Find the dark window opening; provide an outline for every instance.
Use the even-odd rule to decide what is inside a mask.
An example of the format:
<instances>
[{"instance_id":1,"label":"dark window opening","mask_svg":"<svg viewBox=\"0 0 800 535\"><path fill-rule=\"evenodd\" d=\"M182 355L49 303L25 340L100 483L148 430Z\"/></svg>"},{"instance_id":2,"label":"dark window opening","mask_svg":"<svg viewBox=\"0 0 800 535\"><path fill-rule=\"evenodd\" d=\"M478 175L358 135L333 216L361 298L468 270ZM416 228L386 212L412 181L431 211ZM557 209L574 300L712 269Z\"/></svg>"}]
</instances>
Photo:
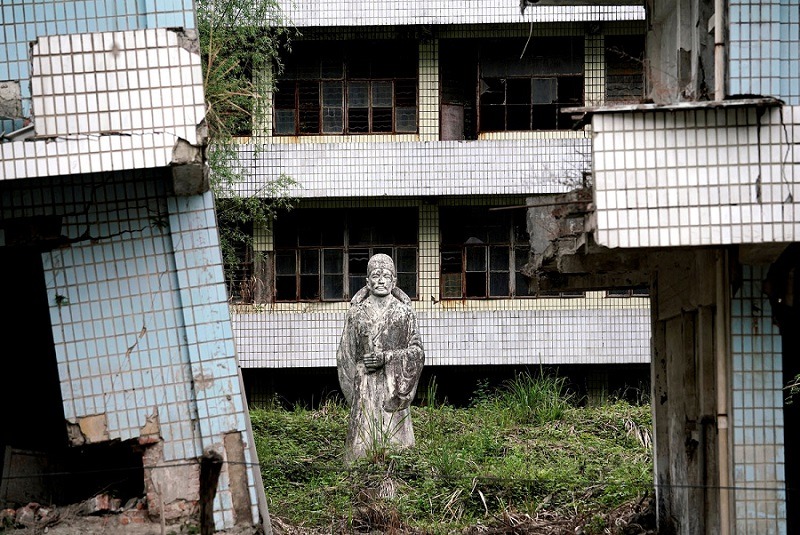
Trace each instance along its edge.
<instances>
[{"instance_id":1,"label":"dark window opening","mask_svg":"<svg viewBox=\"0 0 800 535\"><path fill-rule=\"evenodd\" d=\"M385 42L378 41L348 42L298 42L285 60L285 68L276 86L274 101L274 135L364 134L377 133L417 133L417 44L411 41L398 40Z\"/></svg>"},{"instance_id":2,"label":"dark window opening","mask_svg":"<svg viewBox=\"0 0 800 535\"><path fill-rule=\"evenodd\" d=\"M225 279L230 303L252 303L258 290L259 281L255 273L254 253L251 242L253 234L253 228L252 223L239 225L235 228L226 229L229 243L233 250L233 256L227 254L225 258L235 258L236 262L228 262L226 266Z\"/></svg>"},{"instance_id":3,"label":"dark window opening","mask_svg":"<svg viewBox=\"0 0 800 535\"><path fill-rule=\"evenodd\" d=\"M544 37L531 40L526 47L525 40L512 39L496 40L444 40L440 42L442 98L442 139L477 139L479 133L505 131L558 130L573 128L575 121L570 115L562 112L562 108L581 106L584 102L584 47L582 37ZM524 48L527 53L520 59L520 53Z\"/></svg>"},{"instance_id":4,"label":"dark window opening","mask_svg":"<svg viewBox=\"0 0 800 535\"><path fill-rule=\"evenodd\" d=\"M443 207L440 211L440 237L441 243L440 292L443 299L529 297L530 293L526 279L520 270L528 262L529 240L525 225L524 211L491 211L486 207L455 208Z\"/></svg>"},{"instance_id":5,"label":"dark window opening","mask_svg":"<svg viewBox=\"0 0 800 535\"><path fill-rule=\"evenodd\" d=\"M606 81L606 103L637 103L642 102L645 96L644 71L644 61L645 39L643 35L635 36L606 36L605 43Z\"/></svg>"},{"instance_id":6,"label":"dark window opening","mask_svg":"<svg viewBox=\"0 0 800 535\"><path fill-rule=\"evenodd\" d=\"M397 273L397 286L412 298L417 298L418 232L417 209L385 209L340 210L334 209L296 210L281 216L275 222L274 282L275 300L281 302L310 301L340 301L349 299L365 285L368 259L374 254L381 253L390 255L394 261Z\"/></svg>"},{"instance_id":7,"label":"dark window opening","mask_svg":"<svg viewBox=\"0 0 800 535\"><path fill-rule=\"evenodd\" d=\"M642 286L640 287L631 288L615 289L611 289L606 291L606 297L621 297L625 298L632 297L649 297L649 288L646 286Z\"/></svg>"}]
</instances>

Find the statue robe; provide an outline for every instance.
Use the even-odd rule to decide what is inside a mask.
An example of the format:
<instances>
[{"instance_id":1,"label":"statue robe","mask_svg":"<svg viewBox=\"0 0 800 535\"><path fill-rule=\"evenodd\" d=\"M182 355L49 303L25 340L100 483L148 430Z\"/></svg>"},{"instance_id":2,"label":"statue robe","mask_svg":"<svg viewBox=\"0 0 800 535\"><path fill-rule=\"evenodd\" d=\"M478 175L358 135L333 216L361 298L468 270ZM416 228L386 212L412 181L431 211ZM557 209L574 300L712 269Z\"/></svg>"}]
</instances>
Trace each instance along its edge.
<instances>
[{"instance_id":1,"label":"statue robe","mask_svg":"<svg viewBox=\"0 0 800 535\"><path fill-rule=\"evenodd\" d=\"M350 416L346 441L346 459L351 460L373 453L379 453L390 448L412 446L415 442L409 406L415 395L424 360L424 352L417 327L416 316L405 293L395 288L389 297L389 305L380 311L364 298L370 294L362 290L352 299L337 354L337 363L340 387L350 407ZM384 366L376 370L369 370L364 365L363 356L371 352L383 352L385 360Z\"/></svg>"}]
</instances>

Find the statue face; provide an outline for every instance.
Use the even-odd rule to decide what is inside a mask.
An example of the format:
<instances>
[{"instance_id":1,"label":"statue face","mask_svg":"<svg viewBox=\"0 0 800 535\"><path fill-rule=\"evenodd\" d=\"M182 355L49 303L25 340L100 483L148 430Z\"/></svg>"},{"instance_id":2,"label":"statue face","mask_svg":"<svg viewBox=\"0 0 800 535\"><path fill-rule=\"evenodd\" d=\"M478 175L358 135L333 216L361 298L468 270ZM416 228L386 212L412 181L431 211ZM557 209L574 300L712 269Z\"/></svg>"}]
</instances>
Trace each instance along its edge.
<instances>
[{"instance_id":1,"label":"statue face","mask_svg":"<svg viewBox=\"0 0 800 535\"><path fill-rule=\"evenodd\" d=\"M396 280L394 275L391 270L387 269L379 268L372 271L367 278L367 283L371 293L377 296L386 296L390 294L395 285Z\"/></svg>"}]
</instances>

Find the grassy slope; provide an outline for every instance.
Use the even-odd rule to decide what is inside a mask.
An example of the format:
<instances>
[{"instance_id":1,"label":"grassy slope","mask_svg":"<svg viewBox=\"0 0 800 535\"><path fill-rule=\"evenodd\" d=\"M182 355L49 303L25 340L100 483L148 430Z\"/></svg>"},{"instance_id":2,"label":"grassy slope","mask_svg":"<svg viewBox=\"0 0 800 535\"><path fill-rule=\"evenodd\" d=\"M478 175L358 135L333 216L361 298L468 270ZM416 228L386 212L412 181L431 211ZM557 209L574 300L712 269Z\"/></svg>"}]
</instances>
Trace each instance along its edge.
<instances>
[{"instance_id":1,"label":"grassy slope","mask_svg":"<svg viewBox=\"0 0 800 535\"><path fill-rule=\"evenodd\" d=\"M373 459L345 468L342 457L348 409L331 401L318 410L252 410L252 417L271 514L293 525L314 528L326 533L351 531L362 527L387 531L387 526L402 527L405 532L449 533L502 518L575 517L591 518L594 512L611 510L652 490L652 460L650 442L651 415L648 405L635 406L621 401L593 407L577 407L559 391L563 385L557 380L520 376L498 392L481 394L470 408L457 408L447 405L412 407L417 446L402 452L377 452ZM596 520L598 530L604 521Z\"/></svg>"}]
</instances>

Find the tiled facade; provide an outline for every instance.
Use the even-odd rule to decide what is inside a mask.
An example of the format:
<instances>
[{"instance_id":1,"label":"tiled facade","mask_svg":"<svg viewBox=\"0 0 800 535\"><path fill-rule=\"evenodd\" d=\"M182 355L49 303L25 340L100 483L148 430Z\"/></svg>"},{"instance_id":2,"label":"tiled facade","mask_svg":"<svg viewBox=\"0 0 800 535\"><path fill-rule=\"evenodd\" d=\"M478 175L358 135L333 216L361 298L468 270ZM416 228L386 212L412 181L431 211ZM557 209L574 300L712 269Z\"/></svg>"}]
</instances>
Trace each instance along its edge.
<instances>
[{"instance_id":1,"label":"tiled facade","mask_svg":"<svg viewBox=\"0 0 800 535\"><path fill-rule=\"evenodd\" d=\"M785 456L793 453L785 451L783 437L783 407L784 399L780 334L772 319L772 312L768 302L764 300L761 286L767 275L766 268L746 266L742 273L743 283L741 289L733 298L731 315L732 367L732 384L733 480L737 534L786 533L786 478L784 472Z\"/></svg>"},{"instance_id":2,"label":"tiled facade","mask_svg":"<svg viewBox=\"0 0 800 535\"><path fill-rule=\"evenodd\" d=\"M793 178L800 164L800 155L793 148L796 144L795 133L800 120L800 108L793 106L778 107L768 103L763 106L737 106L733 103L720 107L695 106L674 111L655 108L640 111L603 113L595 117L594 171L599 243L612 247L696 246L752 243L793 242L800 236L800 208L795 201L796 192Z\"/></svg>"},{"instance_id":3,"label":"tiled facade","mask_svg":"<svg viewBox=\"0 0 800 535\"><path fill-rule=\"evenodd\" d=\"M272 117L265 120L272 135L240 148L241 162L246 162L249 179L238 185L240 193L257 194L275 175L286 174L298 183L289 193L298 199L298 211L337 207L354 213L367 208L411 208L417 215L417 296L414 303L425 344L427 365L472 365L645 364L649 362L649 310L647 298L607 298L604 292L592 292L580 298L530 298L448 299L441 294L441 256L442 208L474 205L523 211L526 198L566 192L582 184L591 166L589 133L583 129L480 132L475 139L445 140L442 110L444 46L459 39L477 42L493 39L517 39L521 52L527 38L568 36L579 40L585 61L581 66L585 99L598 103L604 101L605 73L604 39L608 35L642 35L643 8L632 6L594 7L529 7L521 17L518 6L482 3L474 6L437 5L433 2L402 4L387 14L388 7L351 2L328 4L300 2L283 6L288 19L301 28L300 42L334 42L357 39L396 39L410 35L418 42L417 132L412 133L313 135L276 135ZM267 299L263 304L234 306L234 334L243 368L333 367L347 305L346 299L287 302ZM256 233L256 250L271 262L275 251L271 229ZM589 23L596 23L598 29L587 35ZM535 50L532 54L546 57L547 51Z\"/></svg>"},{"instance_id":4,"label":"tiled facade","mask_svg":"<svg viewBox=\"0 0 800 535\"><path fill-rule=\"evenodd\" d=\"M725 25L724 60L716 72L724 74L726 94L709 101L683 101L687 94L675 94L661 104L590 110L594 135L592 159L596 218L593 234L599 244L652 262L653 280L668 280L670 256L716 254L716 264L698 260L688 271L697 277L694 283L667 285L652 304L665 325L661 341L654 343L654 354L664 353L664 378L653 379L657 390L670 386L669 371L710 365L717 377L706 376L701 390L714 393L713 405L691 386L668 392L685 400L678 410L688 423L675 426L675 418L656 419L656 459L661 528L676 532L787 533L796 531L799 519L789 498L797 485L796 464L787 438L795 424L785 401L787 376L784 371L794 360L782 345L793 339L796 325L780 324L770 300L786 307L786 294L776 295L773 286L783 282L771 269L786 262L800 235L797 189L800 155L797 151L800 21L798 1L752 2L734 0L716 20ZM704 308L714 303L714 334L707 323L697 333L697 344L675 350L675 342L695 334L680 327L695 309L701 319L709 317ZM696 458L685 459L680 446L701 440L717 449L695 473ZM719 488L705 487L706 501L686 500L679 485L691 487L697 476L719 480ZM667 38L689 36L696 25L674 20L681 30L674 34L657 27L658 45L669 49ZM648 60L659 73L674 76L671 52L661 58L655 45ZM705 413L716 428L712 440L702 436L690 421L695 413ZM668 13L676 7L670 2L660 2L660 13ZM702 50L691 51L696 61L705 61Z\"/></svg>"},{"instance_id":5,"label":"tiled facade","mask_svg":"<svg viewBox=\"0 0 800 535\"><path fill-rule=\"evenodd\" d=\"M70 444L138 443L144 452L145 488L151 515L184 520L198 504L200 457L213 450L222 454L223 465L213 504L213 521L217 530L260 523L267 515L236 354L222 266L213 197L205 183L202 160L204 103L201 67L192 2L8 1L1 5L4 34L0 63L0 79L21 87L16 113L2 122L3 133L11 137L0 144L0 245L9 256L36 246L43 270L25 276L43 277L65 420L57 423L71 430ZM39 280L10 282L38 287Z\"/></svg>"}]
</instances>

